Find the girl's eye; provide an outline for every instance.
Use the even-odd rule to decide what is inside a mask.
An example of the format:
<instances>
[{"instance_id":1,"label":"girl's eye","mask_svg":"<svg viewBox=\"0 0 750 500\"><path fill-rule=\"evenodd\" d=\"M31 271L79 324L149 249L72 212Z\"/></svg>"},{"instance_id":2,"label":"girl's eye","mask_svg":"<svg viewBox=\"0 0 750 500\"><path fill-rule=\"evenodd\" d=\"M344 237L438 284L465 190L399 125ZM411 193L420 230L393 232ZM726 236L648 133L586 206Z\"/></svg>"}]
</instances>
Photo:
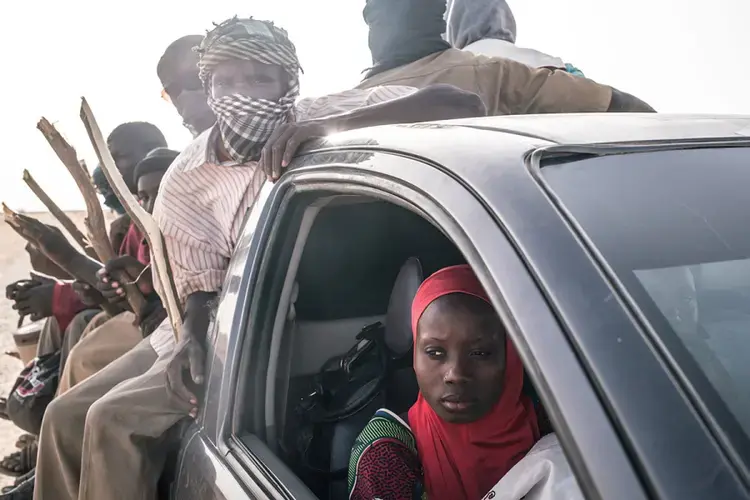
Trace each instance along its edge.
<instances>
[{"instance_id":1,"label":"girl's eye","mask_svg":"<svg viewBox=\"0 0 750 500\"><path fill-rule=\"evenodd\" d=\"M492 354L488 351L475 350L477 351L471 351L471 356L482 357L487 357L491 355Z\"/></svg>"},{"instance_id":2,"label":"girl's eye","mask_svg":"<svg viewBox=\"0 0 750 500\"><path fill-rule=\"evenodd\" d=\"M445 353L442 349L430 348L429 348L425 350L425 352L428 356L429 357L433 359L437 359L443 357Z\"/></svg>"}]
</instances>

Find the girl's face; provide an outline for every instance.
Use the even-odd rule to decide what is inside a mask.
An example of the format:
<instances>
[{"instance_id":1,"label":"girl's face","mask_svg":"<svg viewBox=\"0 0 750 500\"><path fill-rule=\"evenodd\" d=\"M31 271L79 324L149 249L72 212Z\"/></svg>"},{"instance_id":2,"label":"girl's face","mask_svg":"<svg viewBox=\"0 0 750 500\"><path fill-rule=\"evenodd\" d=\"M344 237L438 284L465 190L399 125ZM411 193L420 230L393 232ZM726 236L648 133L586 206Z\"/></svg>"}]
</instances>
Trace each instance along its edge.
<instances>
[{"instance_id":1,"label":"girl's face","mask_svg":"<svg viewBox=\"0 0 750 500\"><path fill-rule=\"evenodd\" d=\"M498 317L491 306L480 299L464 294L453 294L439 298L428 306L419 320L415 349L414 368L421 393L439 417L448 422L465 423L476 421L488 413L502 395L505 364L505 333Z\"/></svg>"}]
</instances>

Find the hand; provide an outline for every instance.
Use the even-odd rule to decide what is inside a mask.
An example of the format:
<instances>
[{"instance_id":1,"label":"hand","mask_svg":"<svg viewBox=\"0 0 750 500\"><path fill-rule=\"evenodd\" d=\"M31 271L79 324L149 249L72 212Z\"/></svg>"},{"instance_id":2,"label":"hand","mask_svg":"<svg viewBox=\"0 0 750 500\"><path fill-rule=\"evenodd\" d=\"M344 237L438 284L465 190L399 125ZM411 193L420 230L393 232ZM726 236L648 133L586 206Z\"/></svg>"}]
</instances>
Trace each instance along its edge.
<instances>
[{"instance_id":1,"label":"hand","mask_svg":"<svg viewBox=\"0 0 750 500\"><path fill-rule=\"evenodd\" d=\"M192 382L197 385L202 385L204 381L204 372L205 350L202 344L183 326L183 334L175 349L172 357L167 366L166 372L167 384L167 391L171 400L176 404L185 408L193 419L197 416L198 406L198 398L186 385L185 378L189 377Z\"/></svg>"},{"instance_id":2,"label":"hand","mask_svg":"<svg viewBox=\"0 0 750 500\"><path fill-rule=\"evenodd\" d=\"M25 249L29 256L32 269L39 273L61 279L70 279L69 274L52 261L43 253L30 243L26 243Z\"/></svg>"},{"instance_id":3,"label":"hand","mask_svg":"<svg viewBox=\"0 0 750 500\"><path fill-rule=\"evenodd\" d=\"M72 288L80 300L87 306L99 306L107 302L107 301L98 290L87 283L80 281L74 281L72 284Z\"/></svg>"},{"instance_id":4,"label":"hand","mask_svg":"<svg viewBox=\"0 0 750 500\"><path fill-rule=\"evenodd\" d=\"M29 316L33 322L53 315L53 304L54 284L41 284L39 285L21 289L15 295L15 303L12 308L17 310L21 316Z\"/></svg>"},{"instance_id":5,"label":"hand","mask_svg":"<svg viewBox=\"0 0 750 500\"><path fill-rule=\"evenodd\" d=\"M280 177L282 169L288 166L301 144L309 140L322 137L334 132L339 128L337 122L330 120L319 119L317 120L308 120L284 124L276 128L262 149L259 164L265 173L269 181L275 181Z\"/></svg>"},{"instance_id":6,"label":"hand","mask_svg":"<svg viewBox=\"0 0 750 500\"><path fill-rule=\"evenodd\" d=\"M102 269L97 272L97 282L96 287L99 292L109 303L124 307L127 307L125 302L127 297L125 285L130 283L123 283L114 278L113 274L119 271L124 272L131 283L136 281L141 292L145 295L150 294L153 290L152 278L150 267L146 266L133 257L125 255L111 260Z\"/></svg>"},{"instance_id":7,"label":"hand","mask_svg":"<svg viewBox=\"0 0 750 500\"><path fill-rule=\"evenodd\" d=\"M41 282L33 279L23 279L12 283L6 286L6 298L9 300L15 301L18 293L21 290L41 285Z\"/></svg>"},{"instance_id":8,"label":"hand","mask_svg":"<svg viewBox=\"0 0 750 500\"><path fill-rule=\"evenodd\" d=\"M18 225L12 226L15 231L56 264L64 263L69 261L73 255L80 253L70 243L59 228L41 223L40 221L22 214L18 214L16 218Z\"/></svg>"}]
</instances>

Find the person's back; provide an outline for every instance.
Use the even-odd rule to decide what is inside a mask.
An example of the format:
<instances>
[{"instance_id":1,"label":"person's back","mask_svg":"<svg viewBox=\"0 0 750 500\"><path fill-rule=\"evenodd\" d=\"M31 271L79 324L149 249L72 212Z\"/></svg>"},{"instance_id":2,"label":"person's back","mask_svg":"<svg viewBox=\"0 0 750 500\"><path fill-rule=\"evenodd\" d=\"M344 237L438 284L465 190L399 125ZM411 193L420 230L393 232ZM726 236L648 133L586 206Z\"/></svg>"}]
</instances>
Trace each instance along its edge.
<instances>
[{"instance_id":1,"label":"person's back","mask_svg":"<svg viewBox=\"0 0 750 500\"><path fill-rule=\"evenodd\" d=\"M513 60L535 68L546 67L565 69L566 65L562 59L530 48L516 46L516 22L510 7L505 0L448 0L446 22L447 26L446 39L455 48L490 57L500 57Z\"/></svg>"},{"instance_id":2,"label":"person's back","mask_svg":"<svg viewBox=\"0 0 750 500\"><path fill-rule=\"evenodd\" d=\"M490 115L553 113L606 112L654 112L649 105L633 96L561 69L532 67L507 58L489 57L454 48L442 38L446 25L443 15L445 11L445 0L367 0L363 15L369 29L368 41L374 65L367 71L365 79L357 88L368 88L384 85L400 85L420 88L435 84L446 84L480 95Z\"/></svg>"},{"instance_id":3,"label":"person's back","mask_svg":"<svg viewBox=\"0 0 750 500\"><path fill-rule=\"evenodd\" d=\"M605 112L609 110L613 93L612 88L581 77L575 76L562 70L538 69L507 59L486 57L457 49L450 48L443 51L433 53L414 62L379 73L364 80L357 88L368 88L384 85L400 85L420 88L434 84L448 84L479 95L487 107L489 115L552 113Z\"/></svg>"}]
</instances>

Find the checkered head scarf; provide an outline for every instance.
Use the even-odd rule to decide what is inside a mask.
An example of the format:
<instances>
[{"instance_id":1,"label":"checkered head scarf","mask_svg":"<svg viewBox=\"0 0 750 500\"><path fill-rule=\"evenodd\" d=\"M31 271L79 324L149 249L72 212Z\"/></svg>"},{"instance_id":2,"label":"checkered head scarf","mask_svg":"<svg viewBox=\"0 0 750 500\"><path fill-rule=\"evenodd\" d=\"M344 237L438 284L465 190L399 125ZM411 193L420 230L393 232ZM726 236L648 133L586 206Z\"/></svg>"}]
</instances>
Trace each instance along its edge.
<instances>
[{"instance_id":1,"label":"checkered head scarf","mask_svg":"<svg viewBox=\"0 0 750 500\"><path fill-rule=\"evenodd\" d=\"M299 74L301 70L295 47L289 39L286 31L269 22L251 19L239 19L235 17L218 25L209 32L197 50L199 54L199 75L208 94L208 103L216 116L222 140L228 154L235 162L242 163L258 159L262 148L274 130L292 117L296 98L299 94ZM218 64L232 59L247 60L282 66L290 76L288 92L277 101L258 99L239 94L230 95L215 99L211 95L211 75Z\"/></svg>"}]
</instances>

